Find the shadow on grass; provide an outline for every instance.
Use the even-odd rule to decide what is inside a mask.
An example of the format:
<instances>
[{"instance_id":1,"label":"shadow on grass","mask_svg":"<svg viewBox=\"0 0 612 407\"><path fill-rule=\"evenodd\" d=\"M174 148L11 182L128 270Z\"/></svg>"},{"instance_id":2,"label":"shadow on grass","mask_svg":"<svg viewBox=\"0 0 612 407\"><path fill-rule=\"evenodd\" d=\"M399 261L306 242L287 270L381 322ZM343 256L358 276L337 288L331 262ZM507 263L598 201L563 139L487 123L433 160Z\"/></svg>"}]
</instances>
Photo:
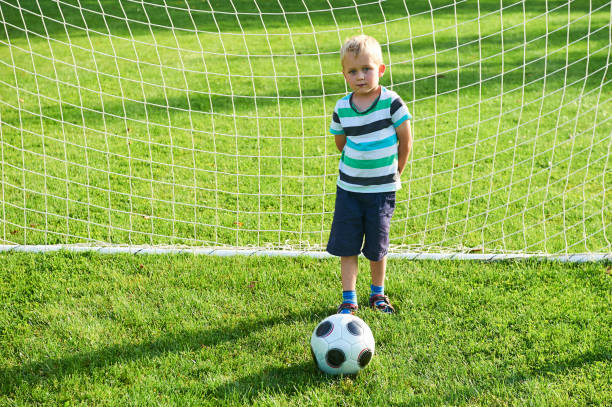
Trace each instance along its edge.
<instances>
[{"instance_id":1,"label":"shadow on grass","mask_svg":"<svg viewBox=\"0 0 612 407\"><path fill-rule=\"evenodd\" d=\"M483 15L499 13L500 2L496 0L481 0L476 4L469 3L465 6L453 7L451 2L408 2L401 0L388 0L380 4L367 0L344 2L350 6L337 5L332 12L330 2L326 0L311 0L304 2L289 0L268 1L236 0L229 2L208 2L180 0L165 0L162 5L155 2L102 2L95 0L82 0L74 4L70 2L1 2L2 19L8 23L4 30L0 30L0 38L5 38L5 30L13 37L25 37L34 33L53 36L68 34L72 37L87 35L86 29L105 34L110 31L115 35L130 35L151 34L154 29L169 27L188 31L213 32L217 31L238 33L253 31L286 30L289 24L294 31L309 31L313 26L318 32L327 27L354 27L357 32L360 23L368 28L372 25L404 18L438 18L453 19L456 13L460 19L473 19L478 11ZM573 0L570 8L575 11L586 11L599 6L588 0ZM504 4L503 15L520 14L523 8L516 3L510 7ZM539 2L529 2L527 12L544 13L547 9ZM567 8L559 7L561 13Z\"/></svg>"},{"instance_id":2,"label":"shadow on grass","mask_svg":"<svg viewBox=\"0 0 612 407\"><path fill-rule=\"evenodd\" d=\"M479 395L485 394L495 390L491 386L491 379L497 383L492 385L498 388L502 387L512 394L518 394L526 381L542 380L543 384L559 382L559 375L568 375L572 370L587 368L594 364L602 362L608 364L612 362L612 349L604 347L598 346L594 349L566 359L539 364L536 364L526 371L522 373L511 373L506 370L499 371L495 377L487 379L484 383L480 380L473 380L471 385L462 387L457 387L443 395L441 397L445 404L452 404L454 405L468 402Z\"/></svg>"},{"instance_id":3,"label":"shadow on grass","mask_svg":"<svg viewBox=\"0 0 612 407\"><path fill-rule=\"evenodd\" d=\"M221 400L231 398L238 398L243 402L251 403L260 398L262 394L280 394L285 398L289 398L303 394L310 388L322 385L329 385L329 383L342 380L341 376L330 376L318 371L314 363L308 362L303 362L291 366L283 367L266 368L257 373L245 376L237 380L229 382L216 388L212 394L217 399Z\"/></svg>"},{"instance_id":4,"label":"shadow on grass","mask_svg":"<svg viewBox=\"0 0 612 407\"><path fill-rule=\"evenodd\" d=\"M308 309L301 313L257 319L246 319L241 323L228 326L222 324L213 329L191 331L187 330L158 337L157 339L136 344L130 343L113 345L97 350L79 352L57 358L48 358L38 361L24 363L20 366L0 368L0 394L10 394L22 387L30 387L45 383L52 383L75 374L84 374L99 369L105 369L112 365L145 359L161 357L170 353L191 352L228 342L237 341L243 337L279 324L283 324L293 321L310 322L314 324L328 314L330 309ZM259 379L254 378L248 382L268 382L265 376L279 378L276 382L286 389L293 388L292 376L303 381L310 381L310 375L303 375L308 370L307 366L298 365L290 368L261 372ZM312 365L312 373L316 372L314 365Z\"/></svg>"},{"instance_id":5,"label":"shadow on grass","mask_svg":"<svg viewBox=\"0 0 612 407\"><path fill-rule=\"evenodd\" d=\"M260 398L262 394L281 394L286 397L292 397L303 393L308 389L343 379L340 377L328 376L319 372L313 363L304 362L293 366L264 369L257 373L245 376L237 380L229 382L215 389L212 395L219 399L233 398L237 397L243 402L252 402ZM571 370L583 368L598 362L609 363L612 359L611 350L603 348L598 348L569 359L535 366L528 373L509 375L507 371L500 371L499 376L492 379L510 389L520 386L526 381L540 379L559 374L565 374ZM434 397L429 401L435 404L441 401L451 404L459 404L469 401L479 394L484 394L492 390L489 382L475 381L472 386L462 387L453 387L452 391ZM415 398L413 402L406 405L423 405L424 400L428 399L428 395L423 394Z\"/></svg>"},{"instance_id":6,"label":"shadow on grass","mask_svg":"<svg viewBox=\"0 0 612 407\"><path fill-rule=\"evenodd\" d=\"M506 379L506 383L511 384L528 380L535 377L552 376L565 373L569 371L582 368L599 362L612 363L612 348L606 347L598 346L594 349L564 360L545 363L538 366L534 366L527 374L516 374Z\"/></svg>"}]
</instances>

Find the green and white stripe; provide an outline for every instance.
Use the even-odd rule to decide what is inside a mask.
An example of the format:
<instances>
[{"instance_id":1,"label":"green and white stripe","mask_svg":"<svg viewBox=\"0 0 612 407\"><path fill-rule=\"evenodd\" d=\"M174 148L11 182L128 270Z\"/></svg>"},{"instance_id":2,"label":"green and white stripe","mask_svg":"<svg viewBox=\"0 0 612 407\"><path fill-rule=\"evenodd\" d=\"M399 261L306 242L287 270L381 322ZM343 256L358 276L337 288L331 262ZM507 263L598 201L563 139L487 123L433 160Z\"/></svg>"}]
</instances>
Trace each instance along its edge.
<instances>
[{"instance_id":1,"label":"green and white stripe","mask_svg":"<svg viewBox=\"0 0 612 407\"><path fill-rule=\"evenodd\" d=\"M394 92L382 87L380 98L370 108L363 112L357 111L351 104L352 93L344 97L337 102L330 128L330 132L335 135L346 135L347 142L343 150L339 166L338 186L346 190L356 192L384 192L395 191L401 188L397 167L398 161L397 136L395 128L405 121L411 118L406 106L399 96Z\"/></svg>"}]
</instances>

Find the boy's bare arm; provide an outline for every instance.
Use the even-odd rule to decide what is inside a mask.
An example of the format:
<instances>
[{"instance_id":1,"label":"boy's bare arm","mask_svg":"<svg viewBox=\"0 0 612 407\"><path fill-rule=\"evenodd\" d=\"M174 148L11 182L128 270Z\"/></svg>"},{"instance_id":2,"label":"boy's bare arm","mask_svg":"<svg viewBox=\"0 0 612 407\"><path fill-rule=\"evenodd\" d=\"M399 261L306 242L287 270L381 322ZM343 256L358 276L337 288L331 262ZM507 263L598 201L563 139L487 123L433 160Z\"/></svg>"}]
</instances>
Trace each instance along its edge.
<instances>
[{"instance_id":1,"label":"boy's bare arm","mask_svg":"<svg viewBox=\"0 0 612 407\"><path fill-rule=\"evenodd\" d=\"M337 147L340 152L342 152L344 147L346 144L346 135L342 134L343 135L335 135L335 142Z\"/></svg>"},{"instance_id":2,"label":"boy's bare arm","mask_svg":"<svg viewBox=\"0 0 612 407\"><path fill-rule=\"evenodd\" d=\"M410 120L405 120L400 126L396 128L396 132L398 139L398 171L400 176L404 170L408 160L408 157L411 151L412 147L413 140L411 132Z\"/></svg>"}]
</instances>

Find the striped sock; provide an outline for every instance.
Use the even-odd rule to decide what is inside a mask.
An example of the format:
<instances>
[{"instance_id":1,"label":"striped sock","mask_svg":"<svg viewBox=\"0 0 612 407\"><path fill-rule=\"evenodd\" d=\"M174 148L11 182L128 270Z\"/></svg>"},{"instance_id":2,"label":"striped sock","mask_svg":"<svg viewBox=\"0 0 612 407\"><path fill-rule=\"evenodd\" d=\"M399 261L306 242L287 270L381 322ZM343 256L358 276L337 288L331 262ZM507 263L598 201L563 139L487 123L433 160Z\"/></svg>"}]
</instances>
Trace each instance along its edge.
<instances>
[{"instance_id":1,"label":"striped sock","mask_svg":"<svg viewBox=\"0 0 612 407\"><path fill-rule=\"evenodd\" d=\"M370 297L380 294L380 295L384 295L384 285L382 286L377 286L372 284L371 286L371 290Z\"/></svg>"},{"instance_id":2,"label":"striped sock","mask_svg":"<svg viewBox=\"0 0 612 407\"><path fill-rule=\"evenodd\" d=\"M348 303L356 305L358 305L357 300L356 292L357 291L353 290L342 291L343 303ZM347 313L347 314L351 313L351 311L347 309L345 309L340 312L342 313Z\"/></svg>"}]
</instances>

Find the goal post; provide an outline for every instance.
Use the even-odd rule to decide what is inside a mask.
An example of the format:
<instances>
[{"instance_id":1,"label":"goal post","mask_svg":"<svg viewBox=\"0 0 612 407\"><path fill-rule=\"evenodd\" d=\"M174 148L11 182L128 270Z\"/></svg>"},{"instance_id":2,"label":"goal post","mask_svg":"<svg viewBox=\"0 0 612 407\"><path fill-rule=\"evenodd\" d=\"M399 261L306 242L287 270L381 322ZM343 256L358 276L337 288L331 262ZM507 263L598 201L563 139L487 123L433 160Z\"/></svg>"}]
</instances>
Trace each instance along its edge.
<instances>
[{"instance_id":1,"label":"goal post","mask_svg":"<svg viewBox=\"0 0 612 407\"><path fill-rule=\"evenodd\" d=\"M411 112L414 147L402 177L391 227L391 255L409 258L505 258L544 257L576 261L610 259L612 235L612 74L610 66L612 3L608 1L512 1L232 0L130 0L113 3L97 0L0 0L0 250L48 251L63 248L139 253L188 251L213 254L305 254L323 257L333 215L339 156L329 126L335 102L349 91L340 70L339 48L347 37L364 32L380 41L387 69L380 83L401 95Z\"/></svg>"}]
</instances>

